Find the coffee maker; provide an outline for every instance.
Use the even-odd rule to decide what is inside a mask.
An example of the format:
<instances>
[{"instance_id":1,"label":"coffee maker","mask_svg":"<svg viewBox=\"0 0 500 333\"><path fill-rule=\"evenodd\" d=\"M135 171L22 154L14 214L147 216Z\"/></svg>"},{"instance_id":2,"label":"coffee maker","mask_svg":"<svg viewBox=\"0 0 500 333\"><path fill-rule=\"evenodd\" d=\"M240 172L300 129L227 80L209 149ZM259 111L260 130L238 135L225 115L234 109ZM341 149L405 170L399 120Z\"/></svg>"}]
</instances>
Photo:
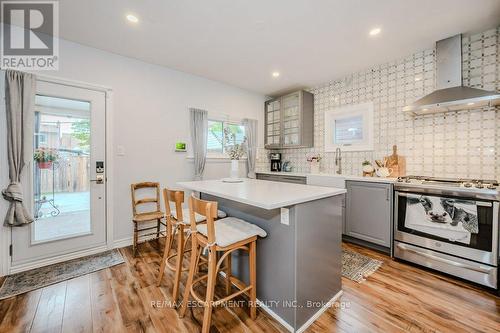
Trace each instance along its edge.
<instances>
[{"instance_id":1,"label":"coffee maker","mask_svg":"<svg viewBox=\"0 0 500 333\"><path fill-rule=\"evenodd\" d=\"M270 156L271 168L271 172L280 172L281 170L282 163L281 162L281 153L271 153Z\"/></svg>"}]
</instances>

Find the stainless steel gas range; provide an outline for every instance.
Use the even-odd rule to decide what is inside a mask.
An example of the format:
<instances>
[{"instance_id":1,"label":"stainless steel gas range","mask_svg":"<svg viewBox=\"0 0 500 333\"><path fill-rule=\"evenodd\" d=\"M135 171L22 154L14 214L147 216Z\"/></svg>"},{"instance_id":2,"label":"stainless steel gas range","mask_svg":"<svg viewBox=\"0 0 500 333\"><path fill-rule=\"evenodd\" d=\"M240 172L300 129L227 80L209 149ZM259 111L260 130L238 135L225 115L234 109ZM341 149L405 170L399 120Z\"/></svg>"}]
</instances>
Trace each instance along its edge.
<instances>
[{"instance_id":1,"label":"stainless steel gas range","mask_svg":"<svg viewBox=\"0 0 500 333\"><path fill-rule=\"evenodd\" d=\"M493 288L498 289L499 239L499 205L500 195L498 182L490 180L452 179L412 176L399 178L395 184L393 253L395 257Z\"/></svg>"}]
</instances>

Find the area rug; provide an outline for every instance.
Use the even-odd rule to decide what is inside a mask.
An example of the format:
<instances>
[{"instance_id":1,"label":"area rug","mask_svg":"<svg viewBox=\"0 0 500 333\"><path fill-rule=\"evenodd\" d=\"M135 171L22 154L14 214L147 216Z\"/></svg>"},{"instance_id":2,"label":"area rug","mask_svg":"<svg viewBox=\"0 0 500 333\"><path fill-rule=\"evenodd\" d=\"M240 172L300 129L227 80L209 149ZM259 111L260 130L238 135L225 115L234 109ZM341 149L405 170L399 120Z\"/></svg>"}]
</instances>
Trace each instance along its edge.
<instances>
[{"instance_id":1,"label":"area rug","mask_svg":"<svg viewBox=\"0 0 500 333\"><path fill-rule=\"evenodd\" d=\"M360 283L365 280L366 277L372 274L382 265L382 261L377 260L358 253L347 250L343 250L342 257L342 276L354 281Z\"/></svg>"},{"instance_id":2,"label":"area rug","mask_svg":"<svg viewBox=\"0 0 500 333\"><path fill-rule=\"evenodd\" d=\"M120 264L125 261L117 249L108 251L51 265L22 272L11 275L6 278L0 290L0 300L21 294L66 280L74 278Z\"/></svg>"}]
</instances>

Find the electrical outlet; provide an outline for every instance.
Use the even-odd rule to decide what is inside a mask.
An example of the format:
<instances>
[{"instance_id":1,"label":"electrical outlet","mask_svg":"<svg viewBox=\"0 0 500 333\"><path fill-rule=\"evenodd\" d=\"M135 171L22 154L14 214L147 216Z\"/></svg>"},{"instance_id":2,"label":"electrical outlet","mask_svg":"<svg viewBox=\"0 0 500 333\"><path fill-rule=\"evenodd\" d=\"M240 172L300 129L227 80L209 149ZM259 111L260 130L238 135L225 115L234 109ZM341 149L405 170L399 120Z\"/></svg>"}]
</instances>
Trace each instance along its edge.
<instances>
[{"instance_id":1,"label":"electrical outlet","mask_svg":"<svg viewBox=\"0 0 500 333\"><path fill-rule=\"evenodd\" d=\"M281 223L285 225L289 225L289 209L287 208L281 208Z\"/></svg>"}]
</instances>

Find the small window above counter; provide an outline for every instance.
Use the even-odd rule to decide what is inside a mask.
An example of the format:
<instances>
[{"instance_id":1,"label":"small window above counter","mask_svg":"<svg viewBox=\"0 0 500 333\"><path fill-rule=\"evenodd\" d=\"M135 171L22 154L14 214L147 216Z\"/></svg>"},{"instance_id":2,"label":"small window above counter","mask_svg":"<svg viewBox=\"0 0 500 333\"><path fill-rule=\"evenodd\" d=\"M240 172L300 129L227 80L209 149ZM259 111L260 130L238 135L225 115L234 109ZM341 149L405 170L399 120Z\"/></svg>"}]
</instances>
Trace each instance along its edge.
<instances>
[{"instance_id":1,"label":"small window above counter","mask_svg":"<svg viewBox=\"0 0 500 333\"><path fill-rule=\"evenodd\" d=\"M345 106L326 111L324 117L325 121L324 142L324 148L325 152L333 152L339 148L345 151L374 151L374 132L373 128L374 120L374 107L372 102Z\"/></svg>"},{"instance_id":2,"label":"small window above counter","mask_svg":"<svg viewBox=\"0 0 500 333\"><path fill-rule=\"evenodd\" d=\"M298 91L265 102L265 149L292 148L304 148L313 147L314 113L314 95L305 91Z\"/></svg>"}]
</instances>

